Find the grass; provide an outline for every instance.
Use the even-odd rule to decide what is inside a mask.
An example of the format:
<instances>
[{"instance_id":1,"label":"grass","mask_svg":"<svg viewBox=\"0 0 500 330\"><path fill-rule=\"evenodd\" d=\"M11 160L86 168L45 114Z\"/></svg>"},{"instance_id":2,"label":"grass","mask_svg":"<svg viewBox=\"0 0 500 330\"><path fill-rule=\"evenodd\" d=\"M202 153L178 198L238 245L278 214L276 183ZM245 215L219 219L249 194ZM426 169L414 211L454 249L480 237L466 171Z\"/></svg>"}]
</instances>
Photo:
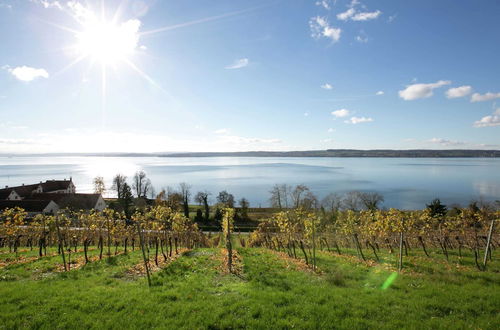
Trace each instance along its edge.
<instances>
[{"instance_id":1,"label":"grass","mask_svg":"<svg viewBox=\"0 0 500 330\"><path fill-rule=\"evenodd\" d=\"M381 287L393 272L395 257L381 251L380 256L383 262L364 264L349 256L339 256L326 252L319 252L317 262L320 274L305 270L283 256L264 249L250 248L237 248L243 260L243 272L238 276L221 273L221 249L197 249L186 253L153 275L151 289L143 277L129 276L127 270L142 260L139 251L104 259L66 273L53 271L61 264L60 256L47 257L23 264L14 264L0 269L0 329L30 328L58 329L67 328L170 328L174 329L287 328L451 328L496 329L500 323L499 262L494 259L486 273L473 269L470 257L465 257L457 269L457 257L447 262L436 251L431 258L426 258L417 250L412 250L405 264L406 268L386 290ZM0 261L13 255L0 249ZM36 252L24 251L19 254L25 256L36 255ZM94 250L89 253L94 257L98 252Z\"/></svg>"}]
</instances>

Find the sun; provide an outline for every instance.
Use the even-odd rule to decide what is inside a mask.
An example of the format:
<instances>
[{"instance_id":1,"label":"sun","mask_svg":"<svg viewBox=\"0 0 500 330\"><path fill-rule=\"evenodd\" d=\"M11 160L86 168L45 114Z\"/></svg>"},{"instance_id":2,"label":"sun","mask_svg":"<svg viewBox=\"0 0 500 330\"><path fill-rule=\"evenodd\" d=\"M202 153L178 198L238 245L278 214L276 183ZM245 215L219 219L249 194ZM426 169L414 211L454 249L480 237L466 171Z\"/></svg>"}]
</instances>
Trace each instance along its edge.
<instances>
[{"instance_id":1,"label":"sun","mask_svg":"<svg viewBox=\"0 0 500 330\"><path fill-rule=\"evenodd\" d=\"M131 56L138 47L139 37L138 33L141 23L138 19L133 19L120 23L97 19L92 19L83 22L81 30L76 33L76 49L79 56L88 57L103 64L113 65L120 61L125 61Z\"/></svg>"}]
</instances>

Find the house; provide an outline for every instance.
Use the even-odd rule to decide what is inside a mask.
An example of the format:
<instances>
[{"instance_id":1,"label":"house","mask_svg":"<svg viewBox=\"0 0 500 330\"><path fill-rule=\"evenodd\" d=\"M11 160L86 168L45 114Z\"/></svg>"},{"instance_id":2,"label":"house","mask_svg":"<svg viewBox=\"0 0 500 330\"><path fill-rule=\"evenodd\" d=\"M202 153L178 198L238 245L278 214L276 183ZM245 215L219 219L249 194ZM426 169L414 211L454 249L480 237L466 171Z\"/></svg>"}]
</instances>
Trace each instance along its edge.
<instances>
[{"instance_id":1,"label":"house","mask_svg":"<svg viewBox=\"0 0 500 330\"><path fill-rule=\"evenodd\" d=\"M62 209L68 208L74 210L89 210L94 209L98 211L103 211L106 207L106 203L100 194L84 194L76 193L72 194L62 193L41 193L39 194L33 194L31 198L35 200L46 200L44 201L52 200Z\"/></svg>"},{"instance_id":2,"label":"house","mask_svg":"<svg viewBox=\"0 0 500 330\"><path fill-rule=\"evenodd\" d=\"M76 188L72 181L72 177L68 180L49 180L35 184L25 185L10 187L6 186L6 187L0 190L0 200L5 198L1 198L6 195L7 197L5 199L10 198L9 200L26 199L31 199L32 194L43 193L54 193L73 194L76 192ZM11 194L13 190L16 194Z\"/></svg>"},{"instance_id":3,"label":"house","mask_svg":"<svg viewBox=\"0 0 500 330\"><path fill-rule=\"evenodd\" d=\"M40 213L54 213L61 209L82 210L90 210L94 209L100 211L106 209L106 203L100 194L82 194L76 193L76 188L71 178L68 180L49 180L36 184L24 185L12 187L6 187L0 190L0 211L4 209L18 206L24 209L31 214Z\"/></svg>"},{"instance_id":4,"label":"house","mask_svg":"<svg viewBox=\"0 0 500 330\"><path fill-rule=\"evenodd\" d=\"M21 200L22 198L13 190L7 191L9 190L4 190L6 191L0 191L0 201L3 200Z\"/></svg>"},{"instance_id":5,"label":"house","mask_svg":"<svg viewBox=\"0 0 500 330\"><path fill-rule=\"evenodd\" d=\"M13 208L18 207L23 209L27 212L30 217L36 214L56 214L60 208L54 201L50 200L0 200L0 210L3 210L7 208Z\"/></svg>"}]
</instances>

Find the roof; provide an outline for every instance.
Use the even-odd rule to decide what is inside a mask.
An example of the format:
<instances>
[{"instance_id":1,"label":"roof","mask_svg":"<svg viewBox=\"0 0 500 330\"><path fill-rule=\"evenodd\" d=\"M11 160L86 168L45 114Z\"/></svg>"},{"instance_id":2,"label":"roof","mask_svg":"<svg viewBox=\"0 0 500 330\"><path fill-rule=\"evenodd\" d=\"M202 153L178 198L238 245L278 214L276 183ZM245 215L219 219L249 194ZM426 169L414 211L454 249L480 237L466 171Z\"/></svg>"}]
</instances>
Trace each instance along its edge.
<instances>
[{"instance_id":1,"label":"roof","mask_svg":"<svg viewBox=\"0 0 500 330\"><path fill-rule=\"evenodd\" d=\"M9 195L12 190L13 190L20 196L24 198L30 196L34 190L36 190L40 184L32 184L28 185L24 185L12 187L8 187L1 189L0 190L0 194L4 193L8 193Z\"/></svg>"},{"instance_id":2,"label":"roof","mask_svg":"<svg viewBox=\"0 0 500 330\"><path fill-rule=\"evenodd\" d=\"M76 210L89 210L95 208L97 202L101 196L100 194L82 194L78 193L74 194L58 193L39 193L37 194L33 194L32 199L37 200L42 200L46 201L53 200L61 208L68 208Z\"/></svg>"},{"instance_id":3,"label":"roof","mask_svg":"<svg viewBox=\"0 0 500 330\"><path fill-rule=\"evenodd\" d=\"M19 207L23 209L28 212L43 212L46 207L50 204L51 200L1 200L0 203L0 210L2 210L8 208L12 208Z\"/></svg>"},{"instance_id":4,"label":"roof","mask_svg":"<svg viewBox=\"0 0 500 330\"><path fill-rule=\"evenodd\" d=\"M48 192L60 190L65 190L69 188L72 183L72 182L71 178L70 180L48 180L41 184L44 192Z\"/></svg>"},{"instance_id":5,"label":"roof","mask_svg":"<svg viewBox=\"0 0 500 330\"><path fill-rule=\"evenodd\" d=\"M11 192L11 190L1 190L0 193L0 200L5 200L10 196Z\"/></svg>"},{"instance_id":6,"label":"roof","mask_svg":"<svg viewBox=\"0 0 500 330\"><path fill-rule=\"evenodd\" d=\"M68 180L48 180L42 183L42 182L35 184L24 185L18 186L8 187L0 189L0 196L6 193L10 194L13 189L20 197L26 198L32 195L33 191L37 189L41 184L43 192L51 192L61 190L65 190L69 188L72 183L72 179Z\"/></svg>"}]
</instances>

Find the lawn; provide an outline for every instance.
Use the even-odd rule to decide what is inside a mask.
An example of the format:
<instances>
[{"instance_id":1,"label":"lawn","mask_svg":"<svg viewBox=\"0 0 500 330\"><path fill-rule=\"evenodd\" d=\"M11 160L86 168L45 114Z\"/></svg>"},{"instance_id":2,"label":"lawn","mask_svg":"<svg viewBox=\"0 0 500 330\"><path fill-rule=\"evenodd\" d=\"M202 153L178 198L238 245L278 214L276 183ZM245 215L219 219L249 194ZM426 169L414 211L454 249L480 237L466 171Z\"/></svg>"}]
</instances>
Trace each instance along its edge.
<instances>
[{"instance_id":1,"label":"lawn","mask_svg":"<svg viewBox=\"0 0 500 330\"><path fill-rule=\"evenodd\" d=\"M217 248L189 250L152 275L152 287L148 288L145 277L130 271L133 266L142 264L140 250L94 261L80 268L63 273L60 258L52 248L48 253L54 255L36 259L37 251L20 250L21 263L11 263L15 256L4 249L0 249L0 262L8 265L0 267L0 328L86 329L91 328L182 328L186 329L277 328L453 328L496 329L500 324L500 264L494 257L486 272L477 271L469 255L458 262L458 256L452 255L449 262L434 250L429 258L414 249L405 260L405 269L400 275L394 272L395 256L380 251L381 262L359 262L355 256L339 255L324 251L318 253L318 272L313 272L304 263L275 252L259 248L239 248L238 274L228 274L224 271L222 250ZM72 253L73 260L82 260L82 252ZM97 248L90 251L91 258L97 258Z\"/></svg>"}]
</instances>

